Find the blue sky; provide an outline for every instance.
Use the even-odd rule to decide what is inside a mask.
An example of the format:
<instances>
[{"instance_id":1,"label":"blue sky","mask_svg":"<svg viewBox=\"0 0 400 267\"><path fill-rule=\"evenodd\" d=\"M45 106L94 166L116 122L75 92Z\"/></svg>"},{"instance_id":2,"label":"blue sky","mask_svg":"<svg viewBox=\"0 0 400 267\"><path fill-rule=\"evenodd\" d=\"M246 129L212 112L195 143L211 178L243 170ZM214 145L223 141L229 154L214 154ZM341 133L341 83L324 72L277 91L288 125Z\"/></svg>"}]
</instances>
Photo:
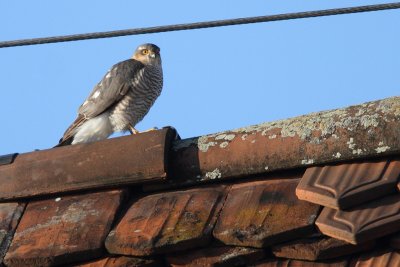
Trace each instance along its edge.
<instances>
[{"instance_id":1,"label":"blue sky","mask_svg":"<svg viewBox=\"0 0 400 267\"><path fill-rule=\"evenodd\" d=\"M112 65L130 57L137 45L148 41L161 46L165 81L162 94L148 115L137 126L138 131L153 127L174 126L183 138L190 137L336 108L399 95L400 45L399 25L400 21L400 10L367 13L196 30L42 45L0 49L0 108L1 114L0 155L15 152L25 152L53 147L75 117L77 109L95 85ZM1 41L18 39L103 31L283 13L372 4L386 3L389 1L302 1L267 1L263 0L245 1L222 0L184 1L133 1L47 1L0 1Z\"/></svg>"}]
</instances>

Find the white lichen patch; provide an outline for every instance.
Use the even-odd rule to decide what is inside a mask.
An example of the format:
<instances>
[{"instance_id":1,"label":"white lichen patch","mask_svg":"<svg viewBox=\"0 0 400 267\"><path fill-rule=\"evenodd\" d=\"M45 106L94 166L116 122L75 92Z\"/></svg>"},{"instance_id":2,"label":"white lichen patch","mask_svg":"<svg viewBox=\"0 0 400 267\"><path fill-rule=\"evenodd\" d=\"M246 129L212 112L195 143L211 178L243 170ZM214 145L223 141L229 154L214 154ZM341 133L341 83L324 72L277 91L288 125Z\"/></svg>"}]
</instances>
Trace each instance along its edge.
<instances>
[{"instance_id":1,"label":"white lichen patch","mask_svg":"<svg viewBox=\"0 0 400 267\"><path fill-rule=\"evenodd\" d=\"M205 175L206 178L209 179L214 179L221 178L222 176L222 175L219 169L217 168L211 172L207 172Z\"/></svg>"},{"instance_id":2,"label":"white lichen patch","mask_svg":"<svg viewBox=\"0 0 400 267\"><path fill-rule=\"evenodd\" d=\"M220 134L216 136L215 139L216 140L225 140L230 141L234 139L235 138L235 134Z\"/></svg>"},{"instance_id":3,"label":"white lichen patch","mask_svg":"<svg viewBox=\"0 0 400 267\"><path fill-rule=\"evenodd\" d=\"M376 109L377 110L385 114L391 114L398 117L399 115L400 117L400 98L398 95L397 97L393 97L389 98L379 101L377 106Z\"/></svg>"},{"instance_id":4,"label":"white lichen patch","mask_svg":"<svg viewBox=\"0 0 400 267\"><path fill-rule=\"evenodd\" d=\"M354 138L351 137L347 143L349 148L351 149L355 149L356 144L354 142Z\"/></svg>"},{"instance_id":5,"label":"white lichen patch","mask_svg":"<svg viewBox=\"0 0 400 267\"><path fill-rule=\"evenodd\" d=\"M229 134L225 136L224 140L231 141L235 138L235 134Z\"/></svg>"},{"instance_id":6,"label":"white lichen patch","mask_svg":"<svg viewBox=\"0 0 400 267\"><path fill-rule=\"evenodd\" d=\"M226 141L224 143L223 141L220 145L219 144L220 148L225 148L230 144Z\"/></svg>"},{"instance_id":7,"label":"white lichen patch","mask_svg":"<svg viewBox=\"0 0 400 267\"><path fill-rule=\"evenodd\" d=\"M215 138L215 140L221 140L225 138L226 136L226 134L219 134L221 135L217 135Z\"/></svg>"},{"instance_id":8,"label":"white lichen patch","mask_svg":"<svg viewBox=\"0 0 400 267\"><path fill-rule=\"evenodd\" d=\"M381 146L377 148L374 150L378 153L382 153L385 152L391 148L388 146Z\"/></svg>"},{"instance_id":9,"label":"white lichen patch","mask_svg":"<svg viewBox=\"0 0 400 267\"><path fill-rule=\"evenodd\" d=\"M201 152L207 152L209 148L209 147L214 146L218 143L213 141L208 141L208 136L202 136L198 138L198 144L197 142L198 147Z\"/></svg>"},{"instance_id":10,"label":"white lichen patch","mask_svg":"<svg viewBox=\"0 0 400 267\"><path fill-rule=\"evenodd\" d=\"M339 158L338 159L341 157L341 153L340 152L336 152L338 153L331 155L335 158Z\"/></svg>"},{"instance_id":11,"label":"white lichen patch","mask_svg":"<svg viewBox=\"0 0 400 267\"><path fill-rule=\"evenodd\" d=\"M354 154L358 155L362 155L363 154L363 150L359 148L357 149L355 149L351 152Z\"/></svg>"},{"instance_id":12,"label":"white lichen patch","mask_svg":"<svg viewBox=\"0 0 400 267\"><path fill-rule=\"evenodd\" d=\"M356 116L360 116L364 114L366 112L365 107L364 108L360 108L356 114L354 115Z\"/></svg>"},{"instance_id":13,"label":"white lichen patch","mask_svg":"<svg viewBox=\"0 0 400 267\"><path fill-rule=\"evenodd\" d=\"M314 159L303 159L301 162L302 165L306 165L313 164L314 163Z\"/></svg>"},{"instance_id":14,"label":"white lichen patch","mask_svg":"<svg viewBox=\"0 0 400 267\"><path fill-rule=\"evenodd\" d=\"M342 143L347 141L349 151L356 154L366 153L372 148L360 145L366 138L380 133L381 129L394 121L398 121L400 114L400 97L394 97L386 99L340 109L313 113L292 118L245 127L230 131L222 132L208 135L197 138L192 138L176 141L173 146L174 151L191 146L197 146L201 152L207 152L211 146L215 146L226 147L226 142L230 143L238 133L242 141L249 140L253 145L258 137L264 136L269 139L299 138L302 142L314 145L319 145L334 141ZM391 144L383 144L378 146L375 150L380 151L387 151L386 146ZM361 136L355 139L351 138L348 141L349 136ZM360 140L359 144L355 144L355 140ZM250 135L254 135L254 138L249 138ZM331 154L337 152L328 152Z\"/></svg>"},{"instance_id":15,"label":"white lichen patch","mask_svg":"<svg viewBox=\"0 0 400 267\"><path fill-rule=\"evenodd\" d=\"M361 116L360 120L361 124L364 128L375 127L377 127L379 124L379 119L380 115L378 114L375 114L371 115L365 115Z\"/></svg>"},{"instance_id":16,"label":"white lichen patch","mask_svg":"<svg viewBox=\"0 0 400 267\"><path fill-rule=\"evenodd\" d=\"M366 129L373 129L380 126L381 124L389 121L389 117L400 116L400 97L393 97L388 99L345 108L322 112L314 113L289 119L255 125L234 130L233 132L244 133L250 133L259 132L264 136L270 136L273 134L269 131L280 129L281 138L298 136L303 140L311 141L311 137L316 136L324 140L331 137L338 139L340 135L337 133L344 131L357 132Z\"/></svg>"}]
</instances>

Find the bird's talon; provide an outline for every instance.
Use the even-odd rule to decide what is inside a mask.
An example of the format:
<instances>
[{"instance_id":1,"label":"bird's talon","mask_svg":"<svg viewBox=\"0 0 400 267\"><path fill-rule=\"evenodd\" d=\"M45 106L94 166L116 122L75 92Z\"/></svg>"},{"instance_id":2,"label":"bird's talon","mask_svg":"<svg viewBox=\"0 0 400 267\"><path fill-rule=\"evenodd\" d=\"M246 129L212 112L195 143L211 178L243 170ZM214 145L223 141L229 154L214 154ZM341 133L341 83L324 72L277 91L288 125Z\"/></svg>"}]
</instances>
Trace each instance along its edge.
<instances>
[{"instance_id":1,"label":"bird's talon","mask_svg":"<svg viewBox=\"0 0 400 267\"><path fill-rule=\"evenodd\" d=\"M153 127L147 130L142 132L147 132L159 130L158 127Z\"/></svg>"}]
</instances>

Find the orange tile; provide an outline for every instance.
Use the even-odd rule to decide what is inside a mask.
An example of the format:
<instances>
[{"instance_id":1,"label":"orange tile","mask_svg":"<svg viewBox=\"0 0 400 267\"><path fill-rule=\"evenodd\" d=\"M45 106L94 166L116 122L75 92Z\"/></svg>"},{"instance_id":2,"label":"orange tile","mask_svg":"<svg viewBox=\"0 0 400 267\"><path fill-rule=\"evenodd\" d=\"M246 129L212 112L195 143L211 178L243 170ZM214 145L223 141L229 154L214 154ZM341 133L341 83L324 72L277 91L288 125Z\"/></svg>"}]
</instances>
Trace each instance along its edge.
<instances>
[{"instance_id":1,"label":"orange tile","mask_svg":"<svg viewBox=\"0 0 400 267\"><path fill-rule=\"evenodd\" d=\"M119 254L139 256L143 256L158 253L163 253L186 249L207 244L212 236L211 232L224 197L224 186L215 186L198 189L186 190L155 194L141 198L132 204L130 208L116 227L108 236L105 244L108 251L113 254Z\"/></svg>"},{"instance_id":2,"label":"orange tile","mask_svg":"<svg viewBox=\"0 0 400 267\"><path fill-rule=\"evenodd\" d=\"M109 186L126 185L141 183L147 181L160 181L166 177L167 161L167 152L176 132L168 128L157 131L153 131L136 135L110 139L92 143L67 146L18 155L12 164L0 166L0 200L28 197L81 190L90 190L102 188Z\"/></svg>"},{"instance_id":3,"label":"orange tile","mask_svg":"<svg viewBox=\"0 0 400 267\"><path fill-rule=\"evenodd\" d=\"M18 226L13 240L4 260L7 266L50 266L64 264L76 261L88 260L102 255L104 240L109 231L117 210L122 200L123 195L123 191L119 190L88 194L76 196L64 196L52 199L35 201L28 204L21 220Z\"/></svg>"},{"instance_id":4,"label":"orange tile","mask_svg":"<svg viewBox=\"0 0 400 267\"><path fill-rule=\"evenodd\" d=\"M301 239L286 243L276 245L272 247L272 252L276 257L296 259L313 261L327 259L331 259L339 257L356 253L362 251L368 250L374 247L375 242L371 241L357 245L353 245L343 241L332 238L326 237L319 237L317 238Z\"/></svg>"},{"instance_id":5,"label":"orange tile","mask_svg":"<svg viewBox=\"0 0 400 267\"><path fill-rule=\"evenodd\" d=\"M5 255L10 244L17 226L25 208L25 203L0 203L0 266L4 266L2 264L4 256Z\"/></svg>"},{"instance_id":6,"label":"orange tile","mask_svg":"<svg viewBox=\"0 0 400 267\"><path fill-rule=\"evenodd\" d=\"M216 238L228 245L261 247L302 237L313 232L314 228L314 222L319 212L320 206L297 199L295 195L295 189L298 183L298 179L289 179L285 180L280 180L249 182L232 186L220 215L213 233Z\"/></svg>"}]
</instances>

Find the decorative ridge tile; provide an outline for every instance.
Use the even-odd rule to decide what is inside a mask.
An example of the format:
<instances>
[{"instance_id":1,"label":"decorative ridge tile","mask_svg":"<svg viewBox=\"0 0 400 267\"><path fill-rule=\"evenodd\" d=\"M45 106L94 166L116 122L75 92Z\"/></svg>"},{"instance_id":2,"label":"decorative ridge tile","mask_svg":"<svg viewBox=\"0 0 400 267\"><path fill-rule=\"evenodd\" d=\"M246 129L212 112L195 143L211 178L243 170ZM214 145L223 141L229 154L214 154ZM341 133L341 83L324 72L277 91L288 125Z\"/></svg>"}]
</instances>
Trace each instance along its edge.
<instances>
[{"instance_id":1,"label":"decorative ridge tile","mask_svg":"<svg viewBox=\"0 0 400 267\"><path fill-rule=\"evenodd\" d=\"M346 209L395 192L397 182L400 176L400 159L385 158L369 161L344 163L335 165L329 165L321 167L311 167L307 169L296 190L296 195L300 199L325 206L336 209Z\"/></svg>"},{"instance_id":2,"label":"decorative ridge tile","mask_svg":"<svg viewBox=\"0 0 400 267\"><path fill-rule=\"evenodd\" d=\"M345 211L343 210L336 210L328 208L324 208L317 219L316 224L321 232L326 235L354 244L356 244L377 238L400 230L400 194L394 194L356 207Z\"/></svg>"}]
</instances>

